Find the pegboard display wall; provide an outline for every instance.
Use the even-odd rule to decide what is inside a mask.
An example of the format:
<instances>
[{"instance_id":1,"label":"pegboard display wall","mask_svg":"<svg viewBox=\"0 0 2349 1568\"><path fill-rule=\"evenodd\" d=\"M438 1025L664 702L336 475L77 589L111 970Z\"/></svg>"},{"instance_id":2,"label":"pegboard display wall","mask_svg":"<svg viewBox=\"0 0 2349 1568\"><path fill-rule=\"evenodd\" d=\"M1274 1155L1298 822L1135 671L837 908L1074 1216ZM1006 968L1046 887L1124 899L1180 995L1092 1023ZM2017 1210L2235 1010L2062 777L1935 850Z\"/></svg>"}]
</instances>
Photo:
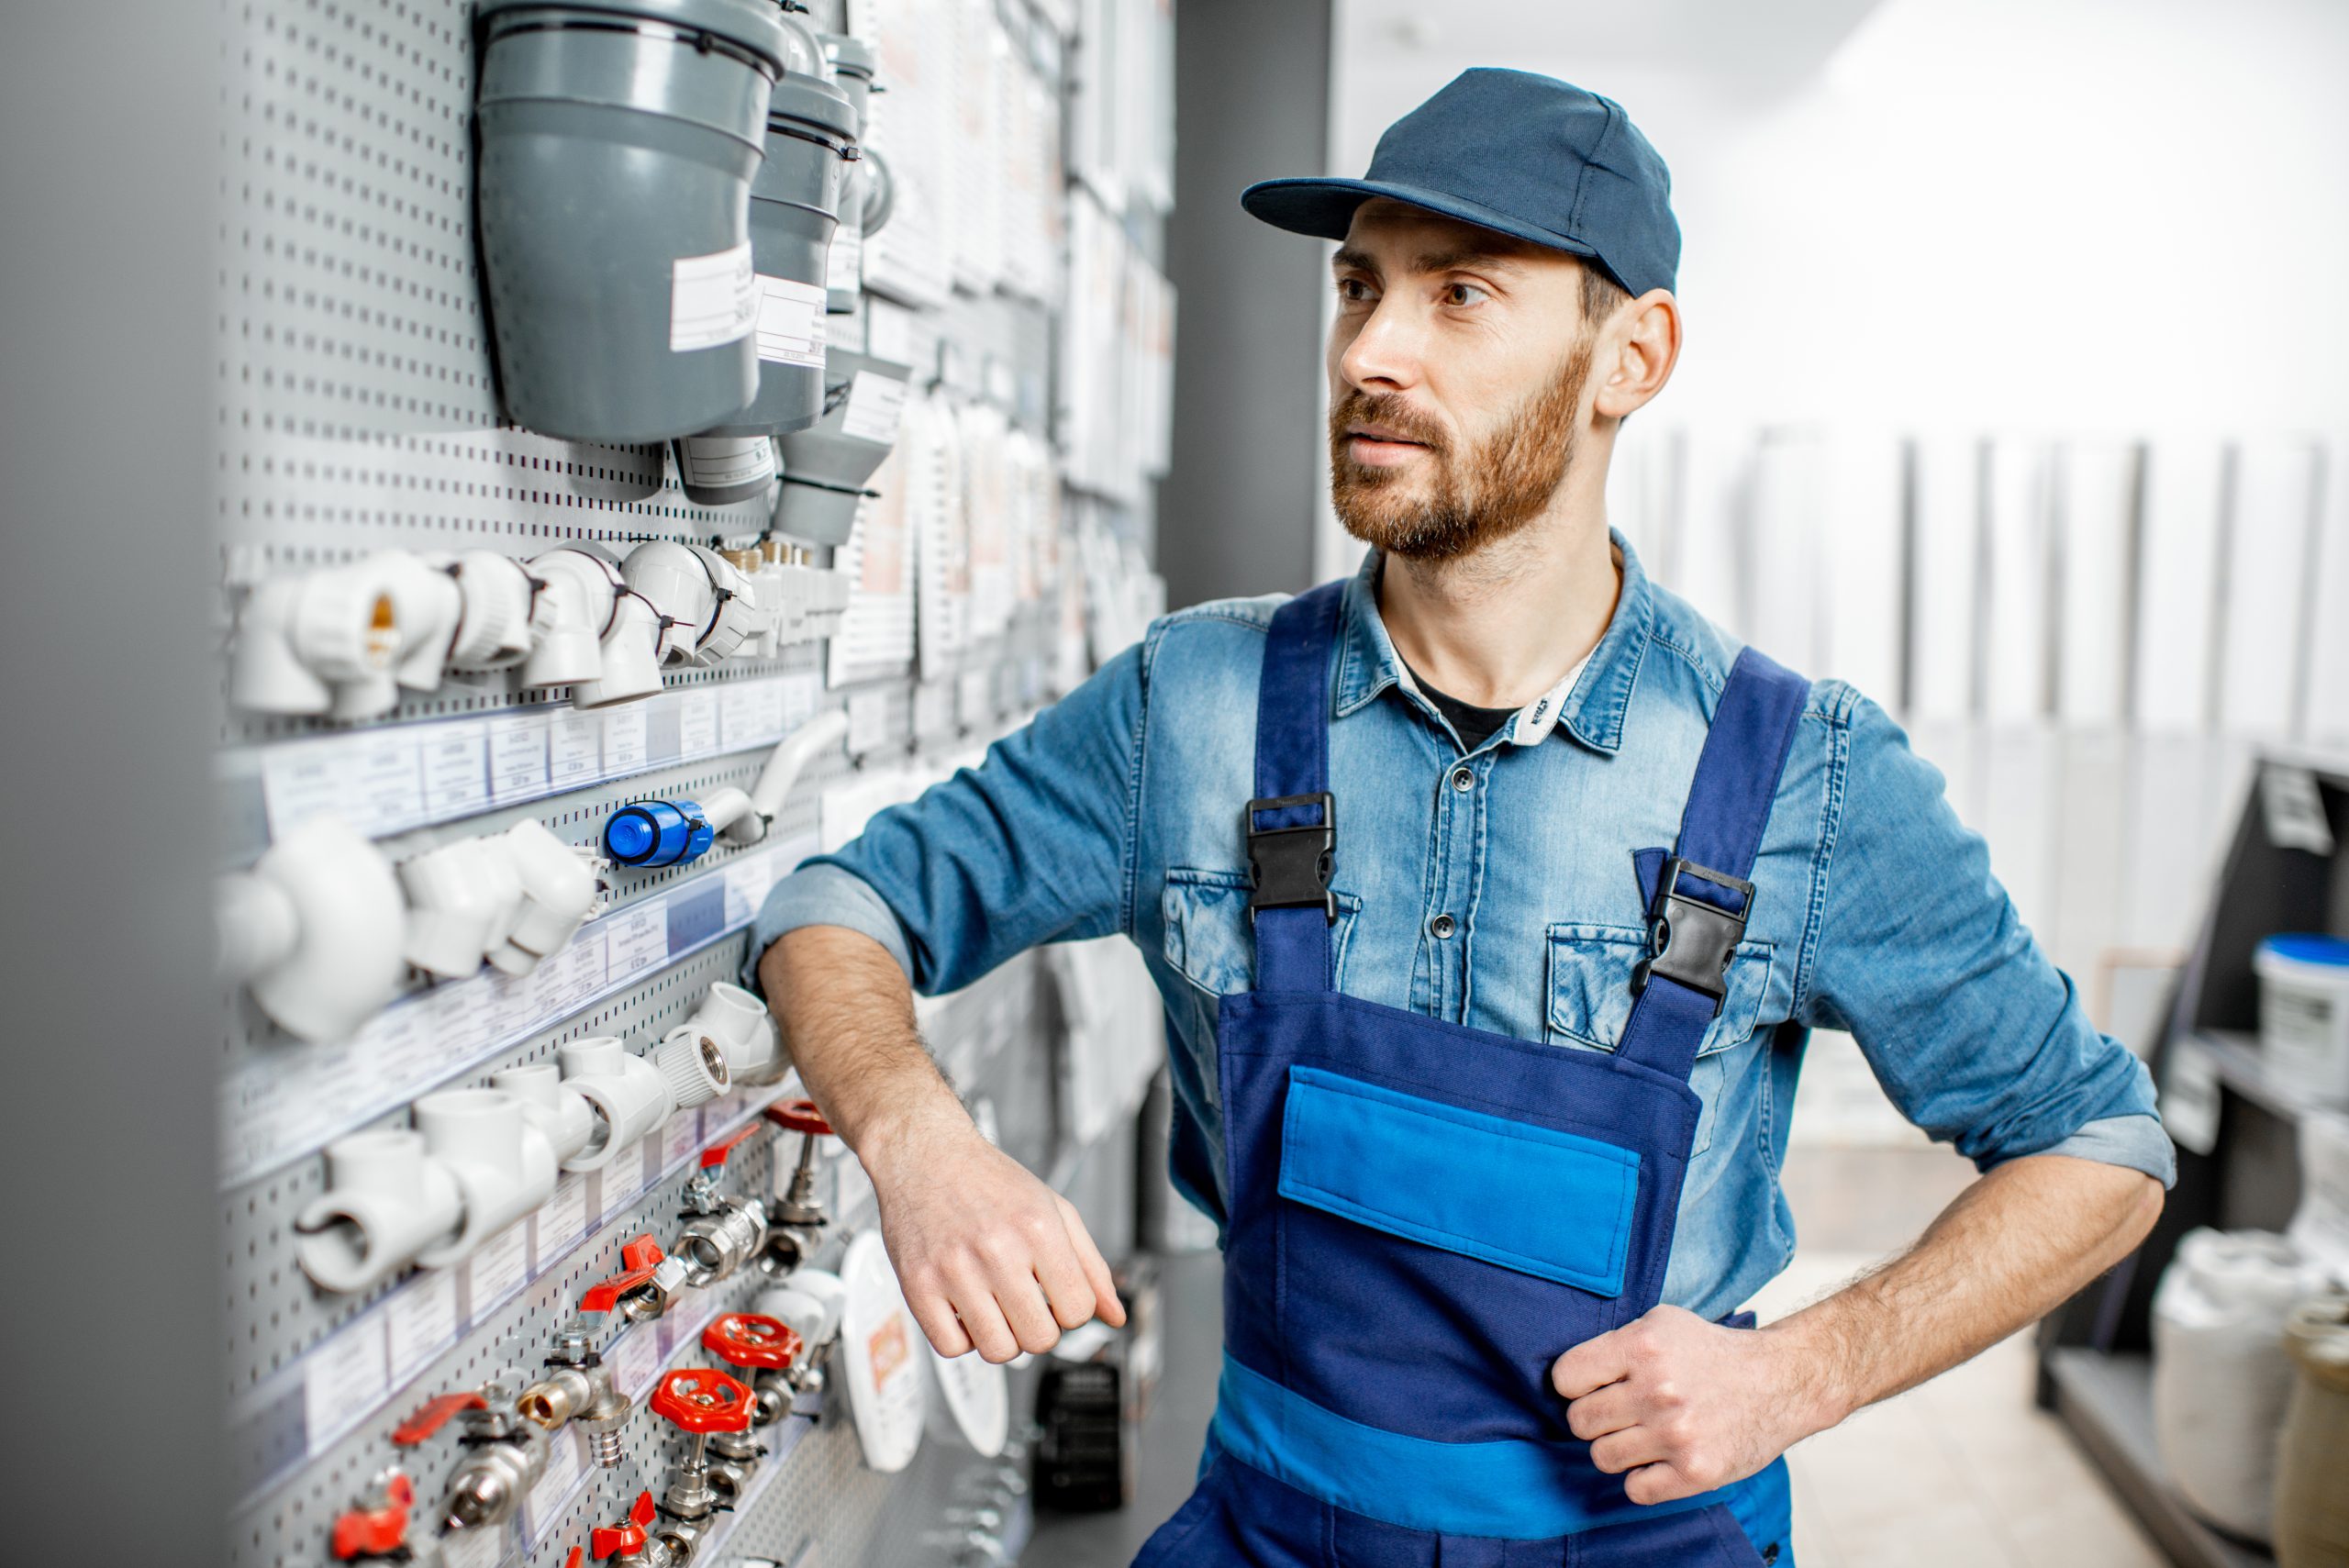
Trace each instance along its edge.
<instances>
[{"instance_id":1,"label":"pegboard display wall","mask_svg":"<svg viewBox=\"0 0 2349 1568\"><path fill-rule=\"evenodd\" d=\"M231 1561L244 1568L300 1568L329 1562L333 1525L396 1465L416 1485L413 1539L452 1568L556 1568L643 1489L659 1496L681 1448L669 1425L638 1409L608 1471L583 1464L576 1432L554 1434L549 1475L493 1529L438 1534L440 1496L461 1456L461 1422L395 1443L393 1434L434 1398L533 1378L583 1290L619 1269L630 1238L672 1236L701 1150L749 1129L726 1162L727 1190L778 1195L799 1138L760 1118L765 1105L801 1093L796 1075L674 1115L598 1169L562 1176L552 1197L450 1267L401 1269L361 1291L320 1290L302 1268L297 1218L328 1189L326 1149L351 1134L406 1129L415 1101L607 1036L641 1053L700 1008L752 956L748 927L768 887L1080 679L1101 604L1132 596L1080 577L1089 556L1072 534L1033 559L1065 562L1063 581L1032 581L1018 528L905 523L894 544L923 576L919 658L913 639L838 660L821 639L788 640L770 655L664 668L652 700L599 711L576 708L567 687L525 687L513 672L444 675L351 721L224 707L212 762L218 862L242 873L319 817L356 830L395 877L424 856L542 824L562 844L593 856L615 807L751 790L773 748L818 717L843 710L846 736L813 753L756 843L722 839L690 863L631 871L597 860L596 901L584 925L526 974L410 971L348 1039L295 1038L242 984L225 984L217 1042L225 1153L218 1202ZM473 0L219 0L220 173L216 471L190 505L209 509L220 570L217 625L224 692L255 591L284 579L396 552L446 562L463 550L528 559L571 541L623 554L648 540L743 550L770 535L773 500L697 506L680 488L667 447L565 441L505 422L484 310L475 218L477 61ZM818 30L854 33L881 62L868 143L900 176L895 228L866 239L863 292L824 324L831 346L910 365L912 395L935 428L976 406L1050 459L1055 498L1071 469L1061 427L1071 404L1130 406L1130 398L1072 383L1070 347L1119 331L1118 298L1089 321L1067 287L1065 178L1085 182L1088 201L1122 187L1120 175L1063 149L1102 142L1073 117L1072 94L1098 119L1114 83L1138 78L1084 35L1086 18L1147 8L1142 0L817 0L806 19ZM984 1460L936 1423L914 1466L898 1476L868 1468L844 1400L802 1401L699 1567L740 1555L785 1563L940 1568L1010 1555L1025 1534L1017 1431L1011 1451ZM1073 1147L1055 1093L1063 1013L1049 967L1032 957L921 1007L921 1029L943 1069L1003 1147L1072 1183L1105 1242L1131 1235L1130 1194L1098 1173L1130 1162L1106 1144ZM714 1315L744 1308L770 1281L748 1269L638 1325L597 1330L615 1364L646 1385L659 1368L707 1362L696 1334ZM850 1237L875 1222L872 1189L851 1156L821 1145L818 1186L834 1218L818 1264L834 1263ZM1057 506L1041 527L1148 537L1147 522ZM1022 577L975 620L959 598L989 568ZM861 520L855 595L877 593L883 550ZM1121 220L1152 255L1163 181ZM961 458L918 472L941 487L978 485ZM1112 27L1126 51L1164 44L1150 28ZM1018 1512L1019 1523L972 1535L973 1518ZM929 623L941 592L952 601L952 635ZM795 563L819 573L835 558L820 547Z\"/></svg>"}]
</instances>

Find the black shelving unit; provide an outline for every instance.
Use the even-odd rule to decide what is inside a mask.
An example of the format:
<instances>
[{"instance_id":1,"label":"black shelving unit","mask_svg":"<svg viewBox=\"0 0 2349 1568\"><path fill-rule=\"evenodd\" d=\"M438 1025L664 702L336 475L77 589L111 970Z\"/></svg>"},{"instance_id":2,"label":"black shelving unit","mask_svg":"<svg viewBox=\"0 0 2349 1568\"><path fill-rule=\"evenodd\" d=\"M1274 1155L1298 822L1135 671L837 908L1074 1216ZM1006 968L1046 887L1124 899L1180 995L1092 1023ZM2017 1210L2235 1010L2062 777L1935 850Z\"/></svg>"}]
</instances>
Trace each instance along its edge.
<instances>
[{"instance_id":1,"label":"black shelving unit","mask_svg":"<svg viewBox=\"0 0 2349 1568\"><path fill-rule=\"evenodd\" d=\"M2153 1437L2150 1324L2152 1295L2181 1237L2195 1227L2284 1229L2301 1197L2297 1141L2300 1098L2270 1078L2256 1043L2258 986L2251 960L2260 940L2286 929L2349 934L2349 776L2287 759L2262 760L2226 859L2150 1057L2159 1084L2191 1066L2206 1066L2220 1088L2216 1135L2207 1154L2179 1149L2177 1178L2160 1221L2138 1251L2043 1321L2038 1329L2038 1403L2062 1418L2161 1548L2182 1568L2243 1568L2274 1562L2268 1551L2216 1531L2183 1507L2164 1473ZM2284 766L2312 773L2336 849L2330 855L2277 844L2267 829L2267 773Z\"/></svg>"}]
</instances>

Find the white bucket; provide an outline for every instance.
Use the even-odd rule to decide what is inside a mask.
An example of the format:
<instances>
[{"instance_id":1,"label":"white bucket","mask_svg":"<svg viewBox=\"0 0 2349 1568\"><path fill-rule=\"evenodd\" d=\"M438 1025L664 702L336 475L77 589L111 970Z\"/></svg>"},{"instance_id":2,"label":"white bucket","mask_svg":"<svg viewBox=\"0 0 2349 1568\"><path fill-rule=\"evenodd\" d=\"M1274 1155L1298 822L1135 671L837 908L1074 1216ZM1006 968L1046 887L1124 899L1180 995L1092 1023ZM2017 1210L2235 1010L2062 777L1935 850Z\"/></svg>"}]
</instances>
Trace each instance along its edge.
<instances>
[{"instance_id":1,"label":"white bucket","mask_svg":"<svg viewBox=\"0 0 2349 1568\"><path fill-rule=\"evenodd\" d=\"M2322 1101L2349 1104L2349 941L2327 935L2287 933L2266 938L2254 951L2254 967L2261 984L2260 1028L2262 1050L2271 1076L2280 1084Z\"/></svg>"}]
</instances>

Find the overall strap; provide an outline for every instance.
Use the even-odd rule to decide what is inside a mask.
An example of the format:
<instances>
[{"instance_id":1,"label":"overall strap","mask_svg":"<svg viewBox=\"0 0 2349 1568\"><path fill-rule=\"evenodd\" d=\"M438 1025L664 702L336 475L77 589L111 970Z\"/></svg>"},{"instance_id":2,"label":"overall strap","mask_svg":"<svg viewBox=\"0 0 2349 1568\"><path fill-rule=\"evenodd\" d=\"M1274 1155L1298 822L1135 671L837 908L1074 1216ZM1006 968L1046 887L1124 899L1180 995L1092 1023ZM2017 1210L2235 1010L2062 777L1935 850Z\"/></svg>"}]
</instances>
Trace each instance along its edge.
<instances>
[{"instance_id":1,"label":"overall strap","mask_svg":"<svg viewBox=\"0 0 2349 1568\"><path fill-rule=\"evenodd\" d=\"M1739 653L1720 696L1698 762L1673 854L1642 851L1640 868L1649 893L1650 949L1633 974L1635 1000L1616 1054L1685 1079L1725 995L1728 965L1753 912L1753 888L1748 881L1807 697L1809 684L1750 647Z\"/></svg>"},{"instance_id":2,"label":"overall strap","mask_svg":"<svg viewBox=\"0 0 2349 1568\"><path fill-rule=\"evenodd\" d=\"M1255 988L1261 992L1327 991L1333 985L1330 931L1335 906L1329 889L1335 843L1334 804L1327 784L1330 671L1345 579L1320 585L1286 602L1275 612L1268 630L1260 679L1254 763L1254 793L1241 823L1253 881L1250 901L1257 956Z\"/></svg>"}]
</instances>

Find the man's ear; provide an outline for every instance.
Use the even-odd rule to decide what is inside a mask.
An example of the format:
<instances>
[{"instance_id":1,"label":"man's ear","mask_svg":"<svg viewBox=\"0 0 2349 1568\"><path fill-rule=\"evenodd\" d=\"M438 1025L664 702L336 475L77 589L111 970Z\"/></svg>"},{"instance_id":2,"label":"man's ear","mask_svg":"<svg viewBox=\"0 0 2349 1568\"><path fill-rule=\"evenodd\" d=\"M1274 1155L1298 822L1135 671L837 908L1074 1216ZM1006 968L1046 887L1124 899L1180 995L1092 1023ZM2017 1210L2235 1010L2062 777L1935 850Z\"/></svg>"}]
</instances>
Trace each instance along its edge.
<instances>
[{"instance_id":1,"label":"man's ear","mask_svg":"<svg viewBox=\"0 0 2349 1568\"><path fill-rule=\"evenodd\" d=\"M1600 417L1620 419L1646 404L1660 393L1672 373L1680 348L1682 326L1676 300L1668 290L1658 287L1622 306L1598 331L1598 362L1593 368L1598 383L1593 411Z\"/></svg>"}]
</instances>

